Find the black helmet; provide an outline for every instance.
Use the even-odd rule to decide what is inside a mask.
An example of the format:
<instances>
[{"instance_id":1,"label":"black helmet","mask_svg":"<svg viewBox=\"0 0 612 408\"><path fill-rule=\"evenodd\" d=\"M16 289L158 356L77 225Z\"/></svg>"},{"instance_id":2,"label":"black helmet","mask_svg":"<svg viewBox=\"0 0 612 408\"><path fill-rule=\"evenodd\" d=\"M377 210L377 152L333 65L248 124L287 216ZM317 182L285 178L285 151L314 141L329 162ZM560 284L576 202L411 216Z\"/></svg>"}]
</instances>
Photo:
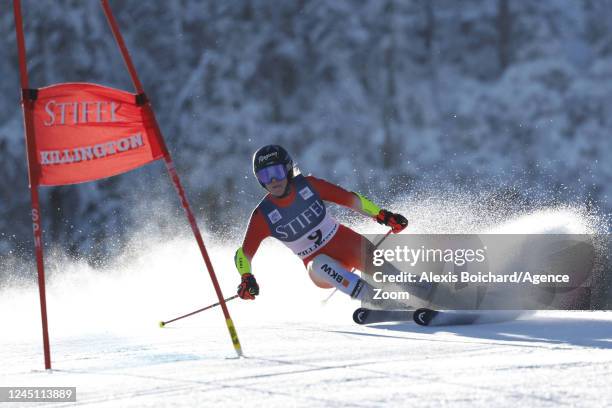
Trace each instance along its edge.
<instances>
[{"instance_id":1,"label":"black helmet","mask_svg":"<svg viewBox=\"0 0 612 408\"><path fill-rule=\"evenodd\" d=\"M294 166L292 158L284 148L279 145L266 145L256 151L253 156L253 171L256 177L262 186L264 185L257 175L257 172L267 167L268 167L280 164L284 166L288 181L290 181L294 176Z\"/></svg>"}]
</instances>

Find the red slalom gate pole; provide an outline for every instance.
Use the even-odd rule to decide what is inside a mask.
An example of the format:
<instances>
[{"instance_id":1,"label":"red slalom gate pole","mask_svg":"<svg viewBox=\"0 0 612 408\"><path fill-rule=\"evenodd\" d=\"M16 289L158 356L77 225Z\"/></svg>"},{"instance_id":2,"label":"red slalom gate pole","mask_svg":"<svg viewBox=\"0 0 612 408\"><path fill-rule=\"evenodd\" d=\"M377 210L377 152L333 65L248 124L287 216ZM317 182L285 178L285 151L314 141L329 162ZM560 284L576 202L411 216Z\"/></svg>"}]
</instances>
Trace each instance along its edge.
<instances>
[{"instance_id":1,"label":"red slalom gate pole","mask_svg":"<svg viewBox=\"0 0 612 408\"><path fill-rule=\"evenodd\" d=\"M33 120L33 109L35 101L35 97L29 89L29 84L22 16L20 0L13 0L14 17L17 43L22 96L21 101L23 111L25 136L28 166L29 184L31 195L33 232L36 258L43 338L44 361L45 369L51 369L51 360L46 301L45 277L43 251L43 242L38 187L39 170L36 155Z\"/></svg>"},{"instance_id":2,"label":"red slalom gate pole","mask_svg":"<svg viewBox=\"0 0 612 408\"><path fill-rule=\"evenodd\" d=\"M132 80L135 88L138 93L144 93L143 87L140 81L122 36L109 4L107 0L100 0L106 17L114 37L122 55L124 62Z\"/></svg>"},{"instance_id":3,"label":"red slalom gate pole","mask_svg":"<svg viewBox=\"0 0 612 408\"><path fill-rule=\"evenodd\" d=\"M221 307L223 312L231 339L238 356L242 355L241 346L234 326L228 310L209 256L204 244L203 240L194 215L188 202L174 165L168 153L164 158L166 166L168 171L186 214L206 265Z\"/></svg>"},{"instance_id":4,"label":"red slalom gate pole","mask_svg":"<svg viewBox=\"0 0 612 408\"><path fill-rule=\"evenodd\" d=\"M196 220L188 201L174 164L163 137L160 128L150 104L147 100L143 107L145 111L153 121L164 156L164 161L171 180L180 200L194 235L208 271L221 307L225 318L227 327L234 347L239 357L242 355L242 349L232 320L228 310L209 256ZM139 94L144 94L143 88L116 21L107 0L101 0L102 7L114 37L120 50L134 86Z\"/></svg>"}]
</instances>

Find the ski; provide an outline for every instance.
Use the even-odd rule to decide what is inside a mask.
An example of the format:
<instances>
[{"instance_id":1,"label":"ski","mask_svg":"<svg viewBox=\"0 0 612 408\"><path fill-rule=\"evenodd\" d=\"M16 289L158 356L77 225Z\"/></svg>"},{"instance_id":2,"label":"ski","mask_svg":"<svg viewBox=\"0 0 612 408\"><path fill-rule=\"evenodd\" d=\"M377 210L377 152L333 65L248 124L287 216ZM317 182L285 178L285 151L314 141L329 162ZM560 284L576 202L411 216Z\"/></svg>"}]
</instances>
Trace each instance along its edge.
<instances>
[{"instance_id":1,"label":"ski","mask_svg":"<svg viewBox=\"0 0 612 408\"><path fill-rule=\"evenodd\" d=\"M477 311L440 311L424 308L420 308L415 311L413 315L414 322L422 326L439 326L462 325L494 323L515 320L526 312L513 310L501 311L497 310Z\"/></svg>"},{"instance_id":2,"label":"ski","mask_svg":"<svg viewBox=\"0 0 612 408\"><path fill-rule=\"evenodd\" d=\"M420 308L415 311L413 317L415 323L422 326L456 325L473 324L478 319L479 315L474 313L468 312L446 311L438 311L426 308Z\"/></svg>"},{"instance_id":3,"label":"ski","mask_svg":"<svg viewBox=\"0 0 612 408\"><path fill-rule=\"evenodd\" d=\"M397 322L410 321L413 319L413 310L378 310L366 308L359 308L354 311L353 316L354 322L361 325L375 323L399 321Z\"/></svg>"},{"instance_id":4,"label":"ski","mask_svg":"<svg viewBox=\"0 0 612 408\"><path fill-rule=\"evenodd\" d=\"M464 325L494 323L513 320L526 313L525 312L512 310L506 311L455 311L451 310L439 311L426 308L420 308L416 310L378 310L366 308L359 308L354 311L353 316L354 322L361 325L386 322L404 322L413 321L419 325L424 326L443 326Z\"/></svg>"}]
</instances>

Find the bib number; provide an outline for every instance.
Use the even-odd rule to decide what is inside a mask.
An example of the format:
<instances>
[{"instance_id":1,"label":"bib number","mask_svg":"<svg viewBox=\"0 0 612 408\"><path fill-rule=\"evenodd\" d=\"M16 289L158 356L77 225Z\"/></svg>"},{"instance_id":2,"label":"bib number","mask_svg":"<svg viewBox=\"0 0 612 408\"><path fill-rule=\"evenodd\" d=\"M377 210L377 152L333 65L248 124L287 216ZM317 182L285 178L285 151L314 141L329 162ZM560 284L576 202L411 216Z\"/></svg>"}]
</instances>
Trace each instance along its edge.
<instances>
[{"instance_id":1,"label":"bib number","mask_svg":"<svg viewBox=\"0 0 612 408\"><path fill-rule=\"evenodd\" d=\"M315 245L320 245L322 241L322 237L323 238L321 229L317 229L317 230L308 235L307 238L313 241L314 241Z\"/></svg>"}]
</instances>

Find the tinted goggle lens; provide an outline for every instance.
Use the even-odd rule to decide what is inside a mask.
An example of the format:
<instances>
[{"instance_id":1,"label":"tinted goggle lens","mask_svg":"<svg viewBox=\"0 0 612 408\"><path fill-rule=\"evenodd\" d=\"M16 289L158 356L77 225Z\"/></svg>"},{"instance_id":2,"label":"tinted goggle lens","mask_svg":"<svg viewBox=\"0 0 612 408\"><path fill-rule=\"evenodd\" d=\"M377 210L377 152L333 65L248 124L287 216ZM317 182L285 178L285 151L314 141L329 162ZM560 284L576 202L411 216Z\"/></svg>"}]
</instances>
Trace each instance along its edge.
<instances>
[{"instance_id":1,"label":"tinted goggle lens","mask_svg":"<svg viewBox=\"0 0 612 408\"><path fill-rule=\"evenodd\" d=\"M268 184L274 179L279 181L285 179L287 176L287 172L283 164L271 165L273 166L266 167L256 172L256 175L259 181L264 184Z\"/></svg>"}]
</instances>

